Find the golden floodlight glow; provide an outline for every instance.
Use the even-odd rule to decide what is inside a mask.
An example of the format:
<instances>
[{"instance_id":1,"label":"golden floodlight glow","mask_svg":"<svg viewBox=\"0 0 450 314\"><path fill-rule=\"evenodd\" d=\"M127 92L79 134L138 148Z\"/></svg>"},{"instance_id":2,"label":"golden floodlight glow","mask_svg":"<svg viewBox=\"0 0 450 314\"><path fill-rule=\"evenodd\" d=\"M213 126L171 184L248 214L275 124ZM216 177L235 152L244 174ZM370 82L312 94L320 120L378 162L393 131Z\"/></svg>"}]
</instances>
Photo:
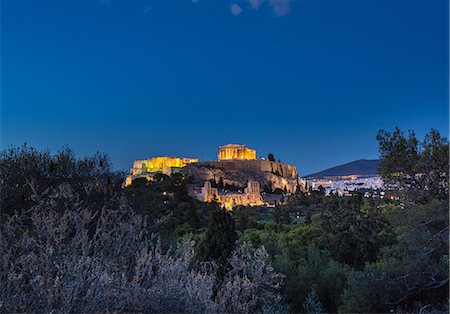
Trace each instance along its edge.
<instances>
[{"instance_id":1,"label":"golden floodlight glow","mask_svg":"<svg viewBox=\"0 0 450 314\"><path fill-rule=\"evenodd\" d=\"M130 175L126 179L125 186L128 186L132 184L132 180L138 177L146 177L150 182L152 173L160 172L164 174L169 175L173 173L176 169L185 167L187 164L196 163L200 160L196 158L183 158L175 157L161 156L143 160L134 160L133 167L130 171Z\"/></svg>"},{"instance_id":2,"label":"golden floodlight glow","mask_svg":"<svg viewBox=\"0 0 450 314\"><path fill-rule=\"evenodd\" d=\"M133 167L131 170L131 175L138 175L144 173L160 172L164 172L164 169L171 168L180 168L185 167L187 164L199 162L197 158L182 158L174 157L162 156L160 157L156 157L144 160L138 160L134 161Z\"/></svg>"},{"instance_id":3,"label":"golden floodlight glow","mask_svg":"<svg viewBox=\"0 0 450 314\"><path fill-rule=\"evenodd\" d=\"M235 159L244 160L255 160L256 158L256 150L247 148L246 145L234 144L230 144L223 146L219 146L218 153L218 159L221 160L231 160Z\"/></svg>"}]
</instances>

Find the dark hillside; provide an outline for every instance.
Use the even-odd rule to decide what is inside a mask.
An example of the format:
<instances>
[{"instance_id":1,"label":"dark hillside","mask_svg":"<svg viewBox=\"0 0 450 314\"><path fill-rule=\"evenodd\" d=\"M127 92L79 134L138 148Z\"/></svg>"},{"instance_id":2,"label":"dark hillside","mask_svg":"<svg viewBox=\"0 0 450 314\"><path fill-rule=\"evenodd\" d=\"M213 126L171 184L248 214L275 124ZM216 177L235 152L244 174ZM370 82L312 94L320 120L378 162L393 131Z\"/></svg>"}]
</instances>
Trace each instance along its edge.
<instances>
[{"instance_id":1,"label":"dark hillside","mask_svg":"<svg viewBox=\"0 0 450 314\"><path fill-rule=\"evenodd\" d=\"M322 171L305 176L309 178L322 178L328 176L334 176L357 175L370 175L377 174L377 170L379 162L379 160L369 160L361 159L356 161L355 161L334 167L326 169Z\"/></svg>"}]
</instances>

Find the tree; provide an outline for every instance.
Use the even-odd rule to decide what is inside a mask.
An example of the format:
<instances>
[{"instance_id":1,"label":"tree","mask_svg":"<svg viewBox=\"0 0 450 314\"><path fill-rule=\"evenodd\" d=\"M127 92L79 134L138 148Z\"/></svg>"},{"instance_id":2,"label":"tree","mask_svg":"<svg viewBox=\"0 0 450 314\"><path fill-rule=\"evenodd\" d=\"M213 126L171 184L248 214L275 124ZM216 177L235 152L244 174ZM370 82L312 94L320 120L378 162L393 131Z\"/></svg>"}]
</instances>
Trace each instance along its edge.
<instances>
[{"instance_id":1,"label":"tree","mask_svg":"<svg viewBox=\"0 0 450 314\"><path fill-rule=\"evenodd\" d=\"M314 314L319 313L323 313L325 312L322 305L319 300L315 289L313 288L306 298L304 303L303 304L303 308L305 312L306 313L310 313Z\"/></svg>"},{"instance_id":2,"label":"tree","mask_svg":"<svg viewBox=\"0 0 450 314\"><path fill-rule=\"evenodd\" d=\"M268 160L274 162L275 162L275 158L273 154L271 153L269 153L268 156Z\"/></svg>"},{"instance_id":3,"label":"tree","mask_svg":"<svg viewBox=\"0 0 450 314\"><path fill-rule=\"evenodd\" d=\"M238 237L235 228L235 223L231 215L225 209L220 207L217 203L213 202L211 204L212 210L204 241L200 243L199 252L199 256L204 260L212 260L216 262L221 266L224 267L234 248Z\"/></svg>"},{"instance_id":4,"label":"tree","mask_svg":"<svg viewBox=\"0 0 450 314\"><path fill-rule=\"evenodd\" d=\"M282 210L282 223L288 225L291 223L290 214L289 208L287 207L283 207Z\"/></svg>"},{"instance_id":5,"label":"tree","mask_svg":"<svg viewBox=\"0 0 450 314\"><path fill-rule=\"evenodd\" d=\"M327 250L321 250L310 243L303 248L306 250L305 256L299 259L288 258L286 255L278 256L275 262L275 268L280 272L287 275L283 293L286 300L294 313L312 313L314 305L320 305L325 313L331 313L336 312L340 302L340 298L346 286L347 280L348 267L335 261ZM315 295L310 295L313 289ZM319 306L315 309L319 310Z\"/></svg>"},{"instance_id":6,"label":"tree","mask_svg":"<svg viewBox=\"0 0 450 314\"><path fill-rule=\"evenodd\" d=\"M220 177L219 180L217 187L219 190L223 190L224 188L224 182L222 177Z\"/></svg>"},{"instance_id":7,"label":"tree","mask_svg":"<svg viewBox=\"0 0 450 314\"><path fill-rule=\"evenodd\" d=\"M217 183L215 179L215 175L214 178L209 180L211 183L211 187L215 188L219 187L217 185Z\"/></svg>"},{"instance_id":8,"label":"tree","mask_svg":"<svg viewBox=\"0 0 450 314\"><path fill-rule=\"evenodd\" d=\"M236 229L242 232L243 232L247 229L254 228L258 226L257 220L256 220L254 212L249 208L241 206L242 207L235 208L233 211L233 217L235 218L236 224Z\"/></svg>"},{"instance_id":9,"label":"tree","mask_svg":"<svg viewBox=\"0 0 450 314\"><path fill-rule=\"evenodd\" d=\"M367 264L363 271L357 271L350 274L348 281L348 287L344 295L342 312L387 312L396 308L404 308L406 312L414 312L417 303L426 303L435 308L439 308L443 305L448 304L448 230L444 232L432 235L424 234L427 236L417 244L410 243L402 241L397 245L385 248L378 261ZM424 235L423 230L408 235L414 237L409 240L418 239Z\"/></svg>"},{"instance_id":10,"label":"tree","mask_svg":"<svg viewBox=\"0 0 450 314\"><path fill-rule=\"evenodd\" d=\"M433 129L426 135L424 140L420 145L413 131L409 131L407 137L397 127L392 134L382 130L377 135L381 157L379 170L390 193L400 198L401 202L393 202L389 205L381 204L377 207L383 211L391 231L396 237L396 241L385 243L376 260L368 260L364 268L350 274L342 308L342 312L385 312L401 308L408 312L416 312L417 304L424 303L436 309L448 303L448 287L449 283L448 266L448 141ZM388 229L384 228L377 236L386 238Z\"/></svg>"},{"instance_id":11,"label":"tree","mask_svg":"<svg viewBox=\"0 0 450 314\"><path fill-rule=\"evenodd\" d=\"M97 152L94 156L78 159L70 148L64 148L54 155L47 151L39 151L25 144L19 147L14 147L0 151L0 204L2 217L28 209L37 203L31 196L42 192L49 188L65 183L69 184L75 193L83 197L88 196L92 209L100 209L104 204L104 195L112 195L120 192L123 179L123 173L112 172L112 166L108 156ZM88 184L92 189L85 189ZM89 184L95 182L95 185Z\"/></svg>"},{"instance_id":12,"label":"tree","mask_svg":"<svg viewBox=\"0 0 450 314\"><path fill-rule=\"evenodd\" d=\"M87 209L89 202L80 202L69 185L63 184L32 196L37 200L35 207L9 217L0 229L0 313L34 312L64 312L91 313L98 312L195 313L262 312L276 312L281 305L280 290L283 276L275 272L269 264L267 254L263 248L256 249L247 244L240 245L232 252L228 271L223 276L223 283L217 287L218 298L215 297L215 287L218 277L215 264L198 262L194 251L195 243L189 239L167 250L162 250L160 238L152 234L159 222L148 224L142 215L136 215L120 196L115 196L99 213ZM54 207L59 203L64 203L67 210L58 214ZM89 233L93 219L97 221L94 233ZM28 229L22 227L31 220Z\"/></svg>"},{"instance_id":13,"label":"tree","mask_svg":"<svg viewBox=\"0 0 450 314\"><path fill-rule=\"evenodd\" d=\"M321 229L320 246L329 250L337 261L343 262L360 270L366 262L375 261L382 246L390 244L394 241L395 237L390 229L387 221L382 213L382 209L370 200L364 199L359 193L352 196L341 198L334 196L330 196L321 213Z\"/></svg>"},{"instance_id":14,"label":"tree","mask_svg":"<svg viewBox=\"0 0 450 314\"><path fill-rule=\"evenodd\" d=\"M442 200L448 200L448 188L449 154L449 145L448 140L440 135L438 131L431 129L429 133L426 135L422 145L421 156L418 167L421 172L425 174L424 178L425 184L429 193L429 198L435 197Z\"/></svg>"},{"instance_id":15,"label":"tree","mask_svg":"<svg viewBox=\"0 0 450 314\"><path fill-rule=\"evenodd\" d=\"M199 219L197 208L191 204L190 205L188 211L188 222L191 227L195 229L199 228L200 226L200 217Z\"/></svg>"},{"instance_id":16,"label":"tree","mask_svg":"<svg viewBox=\"0 0 450 314\"><path fill-rule=\"evenodd\" d=\"M434 198L443 200L447 198L448 192L448 169L449 151L448 140L440 135L439 132L433 129L426 135L424 140L420 146L413 130L408 132L407 138L400 129L396 128L392 134L381 129L376 136L379 143L380 159L379 171L387 188L397 195L402 197L403 201L407 201L413 203L425 203Z\"/></svg>"},{"instance_id":17,"label":"tree","mask_svg":"<svg viewBox=\"0 0 450 314\"><path fill-rule=\"evenodd\" d=\"M289 209L280 205L276 205L274 211L274 222L276 226L276 229L278 232L283 224L289 225L290 224Z\"/></svg>"},{"instance_id":18,"label":"tree","mask_svg":"<svg viewBox=\"0 0 450 314\"><path fill-rule=\"evenodd\" d=\"M278 229L280 225L281 227L282 221L282 214L281 209L279 205L276 205L274 211L274 222Z\"/></svg>"},{"instance_id":19,"label":"tree","mask_svg":"<svg viewBox=\"0 0 450 314\"><path fill-rule=\"evenodd\" d=\"M426 302L436 308L448 303L448 202L435 200L427 204L411 206L390 208L390 220L398 235L398 244L384 248L380 257L376 262L368 263L362 271L352 273L349 279L349 284L345 299L343 311L357 312L362 310L372 312L379 311L386 312L393 308L403 307L409 312L414 311L415 303Z\"/></svg>"},{"instance_id":20,"label":"tree","mask_svg":"<svg viewBox=\"0 0 450 314\"><path fill-rule=\"evenodd\" d=\"M224 281L217 295L219 307L223 312L230 313L260 313L264 312L268 313L287 312L281 301L281 296L279 292L281 288L284 276L274 271L273 267L268 262L268 254L264 248L255 249L250 243L245 242L236 248L230 259L230 266L231 270L225 275Z\"/></svg>"}]
</instances>

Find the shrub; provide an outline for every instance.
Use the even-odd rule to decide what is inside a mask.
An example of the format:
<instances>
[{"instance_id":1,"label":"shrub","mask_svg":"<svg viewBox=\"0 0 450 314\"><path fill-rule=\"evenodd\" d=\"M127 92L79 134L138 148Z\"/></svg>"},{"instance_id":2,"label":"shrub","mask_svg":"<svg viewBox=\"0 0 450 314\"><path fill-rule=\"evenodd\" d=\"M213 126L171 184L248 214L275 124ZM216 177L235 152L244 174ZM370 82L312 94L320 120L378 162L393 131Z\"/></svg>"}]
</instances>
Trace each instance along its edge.
<instances>
[{"instance_id":1,"label":"shrub","mask_svg":"<svg viewBox=\"0 0 450 314\"><path fill-rule=\"evenodd\" d=\"M88 312L111 311L146 312L225 312L232 310L237 312L274 311L280 306L281 298L278 292L283 278L268 265L267 254L263 248L257 250L248 244L239 245L231 256L229 270L222 281L218 279L216 263L210 262L197 262L193 241L187 239L175 248L163 252L158 236L151 234L161 221L150 224L142 216L135 214L121 197L115 195L100 211L94 211L65 183L38 195L33 195L35 205L6 219L1 229L0 312ZM55 210L62 206L63 211Z\"/></svg>"}]
</instances>

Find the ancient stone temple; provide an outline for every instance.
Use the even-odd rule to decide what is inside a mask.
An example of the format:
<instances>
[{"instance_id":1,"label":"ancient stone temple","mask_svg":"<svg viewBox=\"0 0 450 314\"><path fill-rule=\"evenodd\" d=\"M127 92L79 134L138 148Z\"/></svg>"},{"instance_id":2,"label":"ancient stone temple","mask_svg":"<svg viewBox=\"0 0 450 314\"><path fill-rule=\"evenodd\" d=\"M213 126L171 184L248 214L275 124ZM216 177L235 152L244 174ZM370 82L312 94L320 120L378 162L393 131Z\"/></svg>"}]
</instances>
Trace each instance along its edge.
<instances>
[{"instance_id":1,"label":"ancient stone temple","mask_svg":"<svg viewBox=\"0 0 450 314\"><path fill-rule=\"evenodd\" d=\"M256 158L256 150L247 148L246 145L233 144L229 144L224 146L219 146L218 153L218 157L219 161L222 160L255 160Z\"/></svg>"}]
</instances>

